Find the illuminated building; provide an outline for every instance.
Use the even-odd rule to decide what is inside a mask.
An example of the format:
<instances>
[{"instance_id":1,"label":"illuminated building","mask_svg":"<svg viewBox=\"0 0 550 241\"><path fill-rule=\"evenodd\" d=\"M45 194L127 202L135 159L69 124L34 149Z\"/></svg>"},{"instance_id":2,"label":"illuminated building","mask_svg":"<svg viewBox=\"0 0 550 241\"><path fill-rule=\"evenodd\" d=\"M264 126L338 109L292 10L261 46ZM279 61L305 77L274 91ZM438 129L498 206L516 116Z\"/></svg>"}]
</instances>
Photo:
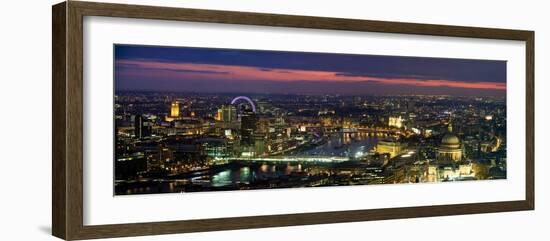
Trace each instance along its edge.
<instances>
[{"instance_id":1,"label":"illuminated building","mask_svg":"<svg viewBox=\"0 0 550 241\"><path fill-rule=\"evenodd\" d=\"M333 123L332 118L328 117L324 117L320 119L321 126L325 127L329 127L333 125Z\"/></svg>"},{"instance_id":2,"label":"illuminated building","mask_svg":"<svg viewBox=\"0 0 550 241\"><path fill-rule=\"evenodd\" d=\"M403 120L401 116L397 117L389 117L388 126L393 127L401 128L403 125Z\"/></svg>"},{"instance_id":3,"label":"illuminated building","mask_svg":"<svg viewBox=\"0 0 550 241\"><path fill-rule=\"evenodd\" d=\"M170 115L168 116L166 116L166 121L171 121L176 120L180 118L180 105L178 101L173 101L171 104L170 111Z\"/></svg>"},{"instance_id":4,"label":"illuminated building","mask_svg":"<svg viewBox=\"0 0 550 241\"><path fill-rule=\"evenodd\" d=\"M203 133L202 126L203 128L202 124L199 120L193 119L179 119L181 120L176 120L172 122L173 126L177 129L179 134L188 135L198 135Z\"/></svg>"},{"instance_id":5,"label":"illuminated building","mask_svg":"<svg viewBox=\"0 0 550 241\"><path fill-rule=\"evenodd\" d=\"M437 182L438 180L438 169L437 165L430 165L428 166L427 175L427 182Z\"/></svg>"},{"instance_id":6,"label":"illuminated building","mask_svg":"<svg viewBox=\"0 0 550 241\"><path fill-rule=\"evenodd\" d=\"M439 172L440 178L441 180L452 181L450 180L455 180L459 175L457 171L451 166L445 166L441 168L440 169L440 174Z\"/></svg>"},{"instance_id":7,"label":"illuminated building","mask_svg":"<svg viewBox=\"0 0 550 241\"><path fill-rule=\"evenodd\" d=\"M176 118L178 118L180 115L180 108L179 103L178 101L174 101L173 103L172 101L171 108L171 115L169 116Z\"/></svg>"},{"instance_id":8,"label":"illuminated building","mask_svg":"<svg viewBox=\"0 0 550 241\"><path fill-rule=\"evenodd\" d=\"M394 139L383 139L378 142L376 146L376 153L379 154L389 154L391 159L392 158L400 154L403 150L405 146L401 143L398 141Z\"/></svg>"},{"instance_id":9,"label":"illuminated building","mask_svg":"<svg viewBox=\"0 0 550 241\"><path fill-rule=\"evenodd\" d=\"M232 143L222 139L210 138L206 138L202 140L200 140L203 152L208 156L210 157L217 158L229 157L232 153L233 149Z\"/></svg>"},{"instance_id":10,"label":"illuminated building","mask_svg":"<svg viewBox=\"0 0 550 241\"><path fill-rule=\"evenodd\" d=\"M437 153L437 159L443 161L454 161L456 162L462 160L462 156L463 152L460 140L457 136L453 134L452 129L452 125L453 124L449 123L448 128L448 132L444 136L441 141L441 143Z\"/></svg>"},{"instance_id":11,"label":"illuminated building","mask_svg":"<svg viewBox=\"0 0 550 241\"><path fill-rule=\"evenodd\" d=\"M218 111L219 114L221 109L220 121L222 121L226 123L231 123L237 120L237 111L235 106L231 105L223 105Z\"/></svg>"},{"instance_id":12,"label":"illuminated building","mask_svg":"<svg viewBox=\"0 0 550 241\"><path fill-rule=\"evenodd\" d=\"M428 138L432 136L433 131L431 129L427 129L423 131L423 134L425 138Z\"/></svg>"},{"instance_id":13,"label":"illuminated building","mask_svg":"<svg viewBox=\"0 0 550 241\"><path fill-rule=\"evenodd\" d=\"M473 168L473 164L469 162L461 162L458 166L453 164L435 165L431 165L428 167L427 178L427 182L451 181L468 180L472 180L476 177Z\"/></svg>"},{"instance_id":14,"label":"illuminated building","mask_svg":"<svg viewBox=\"0 0 550 241\"><path fill-rule=\"evenodd\" d=\"M501 146L502 140L498 137L495 136L492 140L480 143L481 151L486 153L490 152L494 152L498 151L500 146Z\"/></svg>"},{"instance_id":15,"label":"illuminated building","mask_svg":"<svg viewBox=\"0 0 550 241\"><path fill-rule=\"evenodd\" d=\"M463 163L459 165L459 175L462 177L469 176L473 176L473 165L470 163Z\"/></svg>"},{"instance_id":16,"label":"illuminated building","mask_svg":"<svg viewBox=\"0 0 550 241\"><path fill-rule=\"evenodd\" d=\"M351 129L355 126L354 125L352 120L348 118L344 118L342 121L342 128L345 129Z\"/></svg>"},{"instance_id":17,"label":"illuminated building","mask_svg":"<svg viewBox=\"0 0 550 241\"><path fill-rule=\"evenodd\" d=\"M287 138L290 138L292 133L292 128L285 128L283 131L283 133L285 133Z\"/></svg>"},{"instance_id":18,"label":"illuminated building","mask_svg":"<svg viewBox=\"0 0 550 241\"><path fill-rule=\"evenodd\" d=\"M144 117L141 115L137 115L135 116L134 125L134 134L136 138L143 138L151 135L151 127L149 123L145 121Z\"/></svg>"},{"instance_id":19,"label":"illuminated building","mask_svg":"<svg viewBox=\"0 0 550 241\"><path fill-rule=\"evenodd\" d=\"M223 111L221 108L217 110L215 118L217 121L222 121L223 119Z\"/></svg>"}]
</instances>

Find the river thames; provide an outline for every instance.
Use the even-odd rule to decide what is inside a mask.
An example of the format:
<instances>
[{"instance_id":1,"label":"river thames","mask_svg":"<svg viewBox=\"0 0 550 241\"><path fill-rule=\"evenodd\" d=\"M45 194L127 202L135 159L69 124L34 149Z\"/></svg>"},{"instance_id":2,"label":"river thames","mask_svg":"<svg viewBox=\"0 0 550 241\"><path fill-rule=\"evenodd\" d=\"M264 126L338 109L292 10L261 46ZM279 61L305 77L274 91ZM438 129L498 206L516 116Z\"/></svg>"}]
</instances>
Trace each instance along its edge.
<instances>
[{"instance_id":1,"label":"river thames","mask_svg":"<svg viewBox=\"0 0 550 241\"><path fill-rule=\"evenodd\" d=\"M181 175L176 178L147 179L119 182L115 183L115 195L136 194L164 193L224 190L239 190L273 188L285 188L319 186L354 184L348 180L341 180L330 175L336 169L347 163L328 163L296 161L280 162L271 162L248 160L246 161L231 161L226 164L212 167L208 170ZM375 147L379 138L355 133L340 133L331 135L323 144L307 149L298 150L284 156L313 156L350 157L366 154ZM359 162L351 165L361 165Z\"/></svg>"}]
</instances>

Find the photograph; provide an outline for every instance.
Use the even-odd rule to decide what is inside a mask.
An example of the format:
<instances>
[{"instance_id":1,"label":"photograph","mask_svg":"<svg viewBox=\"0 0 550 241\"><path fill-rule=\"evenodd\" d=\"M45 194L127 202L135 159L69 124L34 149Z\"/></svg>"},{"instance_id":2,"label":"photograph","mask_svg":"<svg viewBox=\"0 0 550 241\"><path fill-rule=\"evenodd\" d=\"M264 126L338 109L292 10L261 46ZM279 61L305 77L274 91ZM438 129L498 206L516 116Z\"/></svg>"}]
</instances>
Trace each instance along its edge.
<instances>
[{"instance_id":1,"label":"photograph","mask_svg":"<svg viewBox=\"0 0 550 241\"><path fill-rule=\"evenodd\" d=\"M265 241L432 240L456 241L477 240L536 240L549 236L550 184L550 162L544 160L550 129L544 126L550 118L550 80L550 56L550 16L546 1L459 1L452 3L437 1L325 1L305 0L253 1L47 0L25 0L4 2L2 50L1 128L2 140L2 195L0 241L69 241L84 240L111 241Z\"/></svg>"},{"instance_id":2,"label":"photograph","mask_svg":"<svg viewBox=\"0 0 550 241\"><path fill-rule=\"evenodd\" d=\"M310 52L301 52L193 47L114 44L114 131L114 193L120 195L240 190L360 185L437 183L507 179L506 103L507 62L503 60L446 58Z\"/></svg>"}]
</instances>

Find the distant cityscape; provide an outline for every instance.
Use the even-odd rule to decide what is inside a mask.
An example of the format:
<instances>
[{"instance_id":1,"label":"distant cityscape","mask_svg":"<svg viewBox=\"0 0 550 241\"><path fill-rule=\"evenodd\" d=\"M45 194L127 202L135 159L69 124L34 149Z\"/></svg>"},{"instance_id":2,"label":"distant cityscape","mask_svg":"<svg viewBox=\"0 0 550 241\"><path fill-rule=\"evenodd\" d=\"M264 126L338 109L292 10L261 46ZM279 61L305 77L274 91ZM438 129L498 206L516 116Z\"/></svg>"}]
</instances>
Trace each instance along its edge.
<instances>
[{"instance_id":1,"label":"distant cityscape","mask_svg":"<svg viewBox=\"0 0 550 241\"><path fill-rule=\"evenodd\" d=\"M133 45L115 44L114 49L114 121L115 125L114 168L114 195L263 189L413 183L431 183L507 179L506 61L493 60L438 58L233 49Z\"/></svg>"},{"instance_id":2,"label":"distant cityscape","mask_svg":"<svg viewBox=\"0 0 550 241\"><path fill-rule=\"evenodd\" d=\"M115 124L116 128L115 165L115 195L277 188L440 182L498 179L506 179L506 99L502 97L460 97L445 95L350 96L338 95L255 94L251 93L199 93L140 91L120 91L115 94Z\"/></svg>"}]
</instances>

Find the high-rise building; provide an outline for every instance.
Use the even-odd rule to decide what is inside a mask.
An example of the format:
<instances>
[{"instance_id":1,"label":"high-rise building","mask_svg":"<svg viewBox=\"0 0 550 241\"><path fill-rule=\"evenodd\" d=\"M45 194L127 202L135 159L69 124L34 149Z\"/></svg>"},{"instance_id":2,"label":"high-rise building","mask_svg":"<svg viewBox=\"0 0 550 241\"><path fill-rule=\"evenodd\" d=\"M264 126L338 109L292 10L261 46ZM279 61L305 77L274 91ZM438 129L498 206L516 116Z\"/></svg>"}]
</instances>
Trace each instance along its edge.
<instances>
[{"instance_id":1,"label":"high-rise building","mask_svg":"<svg viewBox=\"0 0 550 241\"><path fill-rule=\"evenodd\" d=\"M180 119L181 115L180 110L180 105L179 101L173 101L171 104L170 109L170 113L165 119L170 122L171 121L177 120Z\"/></svg>"},{"instance_id":2,"label":"high-rise building","mask_svg":"<svg viewBox=\"0 0 550 241\"><path fill-rule=\"evenodd\" d=\"M249 146L254 145L254 134L256 130L257 126L258 119L255 113L251 111L244 111L241 115L241 143Z\"/></svg>"},{"instance_id":3,"label":"high-rise building","mask_svg":"<svg viewBox=\"0 0 550 241\"><path fill-rule=\"evenodd\" d=\"M180 115L180 106L178 101L173 101L171 105L171 112L170 116L174 118L178 118Z\"/></svg>"},{"instance_id":4,"label":"high-rise building","mask_svg":"<svg viewBox=\"0 0 550 241\"><path fill-rule=\"evenodd\" d=\"M222 113L221 114L221 121L225 122L226 123L231 123L237 120L237 110L235 106L233 105L223 105L221 108Z\"/></svg>"},{"instance_id":5,"label":"high-rise building","mask_svg":"<svg viewBox=\"0 0 550 241\"><path fill-rule=\"evenodd\" d=\"M221 108L219 108L216 113L215 119L218 121L223 121L223 107Z\"/></svg>"},{"instance_id":6,"label":"high-rise building","mask_svg":"<svg viewBox=\"0 0 550 241\"><path fill-rule=\"evenodd\" d=\"M134 133L135 137L139 138L143 138L151 135L151 127L150 125L145 119L142 115L137 115L135 116L134 125Z\"/></svg>"}]
</instances>

